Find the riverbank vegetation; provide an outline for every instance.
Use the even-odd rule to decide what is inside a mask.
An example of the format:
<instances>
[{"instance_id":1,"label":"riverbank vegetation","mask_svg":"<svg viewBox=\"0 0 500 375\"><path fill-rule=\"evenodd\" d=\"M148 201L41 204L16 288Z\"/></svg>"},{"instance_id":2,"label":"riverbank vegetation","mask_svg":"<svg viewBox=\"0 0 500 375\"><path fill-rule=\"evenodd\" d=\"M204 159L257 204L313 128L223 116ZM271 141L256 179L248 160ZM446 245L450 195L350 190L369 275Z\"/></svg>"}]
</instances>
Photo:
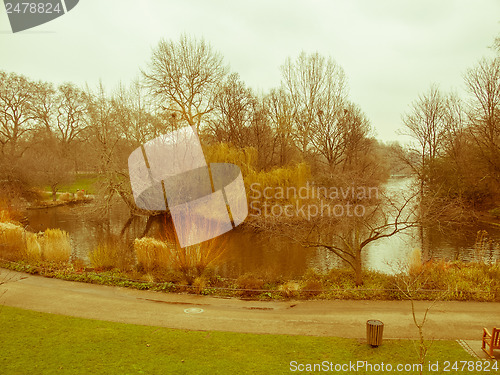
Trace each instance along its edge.
<instances>
[{"instance_id":1,"label":"riverbank vegetation","mask_svg":"<svg viewBox=\"0 0 500 375\"><path fill-rule=\"evenodd\" d=\"M108 232L108 240L98 245L89 255L93 270L129 272L149 282L178 283L203 290L215 286L205 273L214 268L224 249L224 237L183 249L176 245L174 227L168 207L164 212L142 210L135 205L129 180L127 160L131 152L152 139L185 126L196 128L208 163L227 162L240 166L245 184L250 215L242 225L276 238L287 238L303 246L323 249L342 260L353 272L339 271L339 280L352 275L356 291L378 285L379 277L364 269L363 256L369 244L418 226L422 237L426 226L456 224L478 219L478 209L486 213L482 220L491 221L498 215L500 192L500 58L483 59L465 75L469 99L464 101L458 94L443 94L436 85L417 99L403 117L405 131L415 141L411 146L385 144L375 139L375 130L360 106L351 100L345 71L332 57L303 52L283 61L280 86L263 93L257 93L245 84L236 72L231 72L223 57L205 40L183 35L177 40L159 40L137 80L110 91L101 84L95 88L81 88L69 82L56 86L49 82L35 81L17 73L0 71L0 209L29 230L2 223L2 250L9 261L30 261L30 270L50 264L78 264L82 261L69 262L69 240L64 232L49 229L43 234L30 233L24 211L40 199L40 190L48 190L51 198L66 201L93 193L91 208L96 219ZM326 274L302 280L269 280L257 275L240 275L240 285L254 285L252 295L270 283L280 296L309 295L328 295L325 291L339 287ZM412 175L417 181L415 188L409 186L395 196L385 191L384 184L391 175ZM472 273L486 272L471 289L487 288L485 300L496 298L496 286L488 284L496 265L479 266ZM134 247L124 246L117 237L131 237L130 226L136 217L148 217L143 233L136 238ZM469 266L453 264L449 268L456 283L439 287L461 291L471 281L459 274ZM110 218L120 203L129 209L119 235L111 230ZM388 275L382 289L390 290L391 281ZM236 283L222 283L231 289ZM435 264L429 259L422 259L427 264ZM435 287L424 283L422 289Z\"/></svg>"},{"instance_id":2,"label":"riverbank vegetation","mask_svg":"<svg viewBox=\"0 0 500 375\"><path fill-rule=\"evenodd\" d=\"M164 292L188 293L195 294L265 300L304 299L396 300L404 300L405 296L398 287L402 275L393 275L367 270L363 271L364 285L360 287L355 286L353 271L345 269L334 269L325 274L310 269L303 277L293 280L288 280L282 277L247 273L235 279L229 279L218 276L213 269L209 269L190 283L186 279L185 275L181 272L171 270L156 278L149 273L145 274L136 270L123 271L117 268L105 271L87 267L80 261L76 260L70 263L63 264L43 261L30 263L23 261L11 262L0 259L0 266L6 268L22 272L65 280ZM494 302L500 302L500 264L482 264L458 261L448 262L440 261L428 263L419 278L418 287L414 294L414 300L432 300L445 294L444 300Z\"/></svg>"},{"instance_id":3,"label":"riverbank vegetation","mask_svg":"<svg viewBox=\"0 0 500 375\"><path fill-rule=\"evenodd\" d=\"M313 269L308 270L302 277L292 280L276 275L246 273L235 279L222 278L217 273L217 266L225 247L218 239L181 249L175 243L148 238L136 239L132 251L118 242L110 242L97 246L90 254L90 265L77 258L70 259L70 242L67 233L60 230L47 230L43 233L33 234L12 223L0 223L0 266L23 272L68 280L149 290L262 299L371 299L394 300L406 299L401 287L401 281L410 274L413 281L414 299L432 300L438 296L446 295L445 300L500 301L500 262L487 259L484 255L495 246L484 232L479 234L476 245L476 260L471 262L455 261L451 262L439 261L422 262L420 250L415 250L408 261L403 264L394 264L394 273L388 274L367 270L362 270L363 286L357 285L353 268L334 269L326 273L320 273Z\"/></svg>"},{"instance_id":4,"label":"riverbank vegetation","mask_svg":"<svg viewBox=\"0 0 500 375\"><path fill-rule=\"evenodd\" d=\"M400 154L402 160L412 169L420 184L420 190L425 203L433 205L436 211L440 211L442 220L458 222L473 218L480 213L484 215L483 219L494 219L500 207L500 45L496 43L496 56L484 58L464 73L465 93L446 93L441 90L437 84L433 84L410 105L408 112L403 115L403 133L410 136L412 141L406 152Z\"/></svg>"},{"instance_id":5,"label":"riverbank vegetation","mask_svg":"<svg viewBox=\"0 0 500 375\"><path fill-rule=\"evenodd\" d=\"M33 199L28 193L34 189L49 191L54 200L60 191L74 192L75 180L79 180L78 188L98 195L96 203L104 210L112 209L115 200L122 200L129 206L131 214L148 214L135 208L128 178L127 158L132 151L153 138L184 126L195 126L209 162L230 162L240 166L246 184L271 181L279 184L293 186L294 181L287 181L288 171L309 171L309 180L326 185L349 186L353 183L376 187L401 168L395 164L389 147L375 139L373 130L363 110L349 99L347 81L343 69L331 58L316 53L310 54L302 53L294 59L288 58L282 66L282 85L268 93L257 94L243 82L237 73L230 73L221 55L204 40L182 36L178 41L162 40L154 50L147 69L143 71L140 79L111 92L102 85L94 89L78 87L70 82L55 87L52 83L37 81L12 72L0 72L0 197L16 207L26 207ZM82 176L92 176L87 182Z\"/></svg>"},{"instance_id":6,"label":"riverbank vegetation","mask_svg":"<svg viewBox=\"0 0 500 375\"><path fill-rule=\"evenodd\" d=\"M36 234L27 231L20 226L9 222L0 222L0 253L2 258L13 261L22 260L26 260L31 262L46 261L58 263L64 263L69 261L71 254L71 247L68 234L60 229L47 229L45 232Z\"/></svg>"}]
</instances>

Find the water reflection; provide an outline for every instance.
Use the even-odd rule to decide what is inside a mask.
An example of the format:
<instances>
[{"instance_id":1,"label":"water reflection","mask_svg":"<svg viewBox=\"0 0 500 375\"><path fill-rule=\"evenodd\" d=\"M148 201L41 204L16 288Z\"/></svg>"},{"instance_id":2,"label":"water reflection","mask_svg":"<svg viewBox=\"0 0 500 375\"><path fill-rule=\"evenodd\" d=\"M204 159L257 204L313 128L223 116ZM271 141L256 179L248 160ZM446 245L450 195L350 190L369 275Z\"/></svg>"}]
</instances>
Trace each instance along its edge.
<instances>
[{"instance_id":1,"label":"water reflection","mask_svg":"<svg viewBox=\"0 0 500 375\"><path fill-rule=\"evenodd\" d=\"M222 263L218 268L218 273L225 277L236 277L247 272L266 275L268 277L299 277L309 268L314 268L322 272L342 266L342 261L328 250L320 248L305 248L290 240L271 236L267 233L256 233L240 227L224 235L228 250ZM364 266L387 273L393 272L397 264L406 260L413 249L418 248L423 249L424 260L435 259L460 260L469 261L475 258L474 246L478 230L486 230L493 241L500 242L500 228L482 224L443 231L438 228L428 228L424 230L424 242L419 231L416 227L407 233L379 240L368 245L363 258ZM48 228L60 228L70 233L74 255L87 261L89 252L99 244L112 237L122 236L124 246L131 246L134 238L142 236L146 227L146 218L142 217L134 218L124 232L124 226L129 218L127 206L118 204L107 219L94 212L88 206L66 206L28 211L29 230L42 231ZM160 237L161 220L152 223L147 236ZM485 253L486 259L500 259L499 249Z\"/></svg>"}]
</instances>

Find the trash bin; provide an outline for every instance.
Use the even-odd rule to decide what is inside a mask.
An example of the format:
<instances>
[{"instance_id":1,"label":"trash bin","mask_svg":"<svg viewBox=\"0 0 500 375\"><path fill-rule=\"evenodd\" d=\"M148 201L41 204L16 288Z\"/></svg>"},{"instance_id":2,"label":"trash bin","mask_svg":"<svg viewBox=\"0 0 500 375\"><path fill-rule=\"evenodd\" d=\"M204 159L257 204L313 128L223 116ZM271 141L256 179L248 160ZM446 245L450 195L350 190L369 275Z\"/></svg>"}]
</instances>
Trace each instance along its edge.
<instances>
[{"instance_id":1,"label":"trash bin","mask_svg":"<svg viewBox=\"0 0 500 375\"><path fill-rule=\"evenodd\" d=\"M372 347L376 347L382 344L383 331L384 325L380 320L368 320L367 323L367 339L368 345L371 345Z\"/></svg>"}]
</instances>

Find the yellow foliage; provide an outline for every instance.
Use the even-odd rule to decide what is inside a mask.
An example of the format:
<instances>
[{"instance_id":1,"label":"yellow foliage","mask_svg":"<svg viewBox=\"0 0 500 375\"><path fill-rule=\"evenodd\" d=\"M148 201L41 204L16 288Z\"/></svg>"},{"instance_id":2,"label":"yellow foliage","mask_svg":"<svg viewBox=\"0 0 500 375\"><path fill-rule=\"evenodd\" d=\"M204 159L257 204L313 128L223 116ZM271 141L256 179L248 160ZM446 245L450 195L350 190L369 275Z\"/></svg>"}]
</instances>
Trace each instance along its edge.
<instances>
[{"instance_id":1,"label":"yellow foliage","mask_svg":"<svg viewBox=\"0 0 500 375\"><path fill-rule=\"evenodd\" d=\"M260 200L262 203L265 199L269 203L273 203L273 199L264 198L264 189L268 188L269 195L277 198L281 204L290 204L294 205L297 201L301 205L304 200L299 198L299 194L295 194L302 188L305 189L310 178L310 167L305 163L296 164L298 165L273 169L273 170L254 173L244 177L248 197L251 201ZM283 192L284 199L279 199L279 192ZM303 196L311 197L314 195L307 192ZM256 194L257 190L260 194ZM312 185L307 188L312 188Z\"/></svg>"},{"instance_id":2,"label":"yellow foliage","mask_svg":"<svg viewBox=\"0 0 500 375\"><path fill-rule=\"evenodd\" d=\"M171 256L170 260L172 269L183 273L188 282L193 281L196 277L201 276L207 268L216 264L224 254L226 249L226 241L223 235L200 243L182 248L178 243L173 231L167 231L165 240L171 250ZM217 220L206 220L197 213L187 213L183 219L187 221L194 228L201 233L216 233L220 232L218 227L219 223Z\"/></svg>"},{"instance_id":3,"label":"yellow foliage","mask_svg":"<svg viewBox=\"0 0 500 375\"><path fill-rule=\"evenodd\" d=\"M11 221L11 217L8 211L6 210L0 210L0 222L9 222Z\"/></svg>"},{"instance_id":4,"label":"yellow foliage","mask_svg":"<svg viewBox=\"0 0 500 375\"><path fill-rule=\"evenodd\" d=\"M26 236L26 257L28 261L32 262L36 262L41 260L42 258L42 247L40 243L39 239L37 235L33 233L27 233Z\"/></svg>"},{"instance_id":5,"label":"yellow foliage","mask_svg":"<svg viewBox=\"0 0 500 375\"><path fill-rule=\"evenodd\" d=\"M225 252L226 248L218 237L198 244L181 248L180 246L176 245L172 255L172 265L174 269L182 272L187 276L192 277L201 275L206 268L217 263Z\"/></svg>"},{"instance_id":6,"label":"yellow foliage","mask_svg":"<svg viewBox=\"0 0 500 375\"><path fill-rule=\"evenodd\" d=\"M26 250L24 234L24 229L17 225L10 223L0 223L0 257L4 259L14 261L19 260L24 258Z\"/></svg>"},{"instance_id":7,"label":"yellow foliage","mask_svg":"<svg viewBox=\"0 0 500 375\"><path fill-rule=\"evenodd\" d=\"M240 149L224 143L218 143L204 147L205 156L208 163L231 163L239 166L244 177L254 173L257 160L257 150L252 147L247 147Z\"/></svg>"},{"instance_id":8,"label":"yellow foliage","mask_svg":"<svg viewBox=\"0 0 500 375\"><path fill-rule=\"evenodd\" d=\"M70 239L68 233L60 229L47 229L44 233L43 238L40 239L42 246L42 259L49 261L60 262L68 262L71 255L71 248Z\"/></svg>"},{"instance_id":9,"label":"yellow foliage","mask_svg":"<svg viewBox=\"0 0 500 375\"><path fill-rule=\"evenodd\" d=\"M305 186L310 176L310 169L308 165L302 162L293 166L277 168L270 171L263 171L259 172L254 175L250 175L246 181L247 184L258 183L264 187L268 186L275 187L284 187L291 186L298 187Z\"/></svg>"},{"instance_id":10,"label":"yellow foliage","mask_svg":"<svg viewBox=\"0 0 500 375\"><path fill-rule=\"evenodd\" d=\"M231 163L240 167L246 187L247 194L250 194L250 188L253 184L254 189L262 191L265 187L278 188L283 188L292 187L298 189L305 186L311 175L310 166L304 162L291 166L276 168L269 171L256 171L256 164L258 160L257 149L250 147L240 149L224 143L220 143L211 145L205 147L205 155L209 163ZM294 204L299 198L291 195L289 203Z\"/></svg>"},{"instance_id":11,"label":"yellow foliage","mask_svg":"<svg viewBox=\"0 0 500 375\"><path fill-rule=\"evenodd\" d=\"M109 241L106 243L100 243L90 252L89 257L92 267L99 269L111 269L116 267L121 263L120 257L122 255L118 244Z\"/></svg>"},{"instance_id":12,"label":"yellow foliage","mask_svg":"<svg viewBox=\"0 0 500 375\"><path fill-rule=\"evenodd\" d=\"M416 248L411 252L409 257L408 264L409 274L414 275L419 274L422 270L422 254L420 249Z\"/></svg>"},{"instance_id":13,"label":"yellow foliage","mask_svg":"<svg viewBox=\"0 0 500 375\"><path fill-rule=\"evenodd\" d=\"M201 294L207 285L208 281L205 277L201 276L202 277L196 277L194 280L192 286L193 284L194 289L197 294Z\"/></svg>"},{"instance_id":14,"label":"yellow foliage","mask_svg":"<svg viewBox=\"0 0 500 375\"><path fill-rule=\"evenodd\" d=\"M134 244L134 248L137 261L144 271L147 272L157 269L167 269L170 265L171 248L164 242L152 238L144 237L145 238L135 239Z\"/></svg>"},{"instance_id":15,"label":"yellow foliage","mask_svg":"<svg viewBox=\"0 0 500 375\"><path fill-rule=\"evenodd\" d=\"M47 229L44 233L39 235L26 231L20 226L10 223L0 223L0 257L5 259L14 261L24 259L31 261L48 260L48 261L65 262L69 260L71 253L71 247L68 233L59 229Z\"/></svg>"}]
</instances>

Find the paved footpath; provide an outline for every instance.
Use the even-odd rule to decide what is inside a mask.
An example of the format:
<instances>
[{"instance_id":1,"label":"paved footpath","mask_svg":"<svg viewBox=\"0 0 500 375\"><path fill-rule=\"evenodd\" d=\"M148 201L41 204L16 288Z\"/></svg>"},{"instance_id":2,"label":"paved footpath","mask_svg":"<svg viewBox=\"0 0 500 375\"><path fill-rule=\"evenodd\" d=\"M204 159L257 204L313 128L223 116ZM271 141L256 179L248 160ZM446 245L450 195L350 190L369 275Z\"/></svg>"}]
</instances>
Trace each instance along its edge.
<instances>
[{"instance_id":1,"label":"paved footpath","mask_svg":"<svg viewBox=\"0 0 500 375\"><path fill-rule=\"evenodd\" d=\"M347 301L343 300L323 301L250 301L183 294L171 294L58 280L0 269L0 280L8 280L0 288L0 295L6 290L0 300L0 304L38 311L100 320L194 330L211 330L256 333L331 336L354 338L366 338L366 320L378 319L384 322L384 338L416 338L418 333L412 319L410 303L406 301ZM482 327L500 326L500 303L462 302L439 302L430 310L424 332L427 339L446 339L481 340ZM419 300L416 305L419 318L431 303Z\"/></svg>"}]
</instances>

